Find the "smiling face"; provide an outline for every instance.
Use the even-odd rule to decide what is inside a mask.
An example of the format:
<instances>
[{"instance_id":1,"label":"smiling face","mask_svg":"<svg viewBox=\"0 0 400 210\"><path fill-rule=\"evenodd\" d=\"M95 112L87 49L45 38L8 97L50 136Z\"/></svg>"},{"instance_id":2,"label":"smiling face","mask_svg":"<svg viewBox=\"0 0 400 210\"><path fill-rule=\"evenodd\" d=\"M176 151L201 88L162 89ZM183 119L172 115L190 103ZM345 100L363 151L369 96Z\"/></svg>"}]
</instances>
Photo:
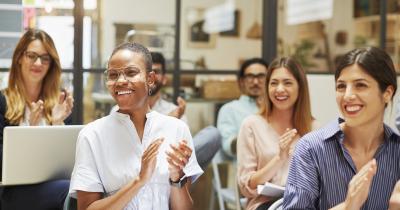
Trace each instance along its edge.
<instances>
[{"instance_id":1,"label":"smiling face","mask_svg":"<svg viewBox=\"0 0 400 210\"><path fill-rule=\"evenodd\" d=\"M273 105L273 109L284 110L293 109L298 97L299 87L298 83L294 76L290 72L290 71L283 67L279 67L281 68L274 69L271 75L268 85L268 95Z\"/></svg>"},{"instance_id":2,"label":"smiling face","mask_svg":"<svg viewBox=\"0 0 400 210\"><path fill-rule=\"evenodd\" d=\"M154 73L147 73L146 70L144 60L142 55L131 51L126 49L123 49L116 52L111 58L108 65L108 70L117 70L119 74L118 78L114 81L110 81L106 82L109 91L117 103L120 109L120 112L125 113L129 112L133 110L143 109L147 109L148 86L154 83Z\"/></svg>"},{"instance_id":3,"label":"smiling face","mask_svg":"<svg viewBox=\"0 0 400 210\"><path fill-rule=\"evenodd\" d=\"M382 92L379 87L378 82L371 76L364 71L363 68L356 64L354 64L344 68L341 72L336 82L336 98L337 104L346 122L346 125L353 127L362 125L378 121L381 123L383 121L385 105L390 101L393 94L393 87L389 86Z\"/></svg>"},{"instance_id":4,"label":"smiling face","mask_svg":"<svg viewBox=\"0 0 400 210\"><path fill-rule=\"evenodd\" d=\"M42 82L48 71L51 63L51 58L44 46L40 40L35 40L30 43L25 51L22 55L19 61L21 68L22 77L25 83L34 83L32 84L42 83Z\"/></svg>"}]
</instances>

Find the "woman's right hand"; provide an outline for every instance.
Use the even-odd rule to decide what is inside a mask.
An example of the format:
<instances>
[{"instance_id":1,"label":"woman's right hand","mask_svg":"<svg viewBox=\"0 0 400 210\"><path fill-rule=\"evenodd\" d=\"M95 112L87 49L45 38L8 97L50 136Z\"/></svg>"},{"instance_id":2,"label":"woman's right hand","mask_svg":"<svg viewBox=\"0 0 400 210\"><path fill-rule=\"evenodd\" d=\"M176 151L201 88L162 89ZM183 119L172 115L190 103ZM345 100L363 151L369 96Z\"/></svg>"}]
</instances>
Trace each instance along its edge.
<instances>
[{"instance_id":1,"label":"woman's right hand","mask_svg":"<svg viewBox=\"0 0 400 210\"><path fill-rule=\"evenodd\" d=\"M389 201L389 210L399 210L400 208L400 181L397 181L397 182L392 193L391 197Z\"/></svg>"},{"instance_id":2,"label":"woman's right hand","mask_svg":"<svg viewBox=\"0 0 400 210\"><path fill-rule=\"evenodd\" d=\"M29 120L29 125L34 126L38 125L40 120L41 119L44 107L43 106L44 102L41 100L36 101L38 102L32 102L31 104Z\"/></svg>"},{"instance_id":3,"label":"woman's right hand","mask_svg":"<svg viewBox=\"0 0 400 210\"><path fill-rule=\"evenodd\" d=\"M157 161L158 150L164 139L165 138L159 138L150 144L150 145L144 152L142 156L141 163L141 169L139 175L139 179L145 183L146 182L150 179L154 171Z\"/></svg>"},{"instance_id":4,"label":"woman's right hand","mask_svg":"<svg viewBox=\"0 0 400 210\"><path fill-rule=\"evenodd\" d=\"M291 146L294 141L296 140L297 130L295 129L291 129L290 131L288 128L284 134L280 136L279 141L279 149L280 149L279 153L279 157L282 159L287 159L291 150Z\"/></svg>"},{"instance_id":5,"label":"woman's right hand","mask_svg":"<svg viewBox=\"0 0 400 210\"><path fill-rule=\"evenodd\" d=\"M369 192L373 177L376 173L377 169L377 164L375 159L373 159L363 166L361 169L351 180L348 187L348 190L345 202L345 209L360 209L363 204L364 204L368 197Z\"/></svg>"}]
</instances>

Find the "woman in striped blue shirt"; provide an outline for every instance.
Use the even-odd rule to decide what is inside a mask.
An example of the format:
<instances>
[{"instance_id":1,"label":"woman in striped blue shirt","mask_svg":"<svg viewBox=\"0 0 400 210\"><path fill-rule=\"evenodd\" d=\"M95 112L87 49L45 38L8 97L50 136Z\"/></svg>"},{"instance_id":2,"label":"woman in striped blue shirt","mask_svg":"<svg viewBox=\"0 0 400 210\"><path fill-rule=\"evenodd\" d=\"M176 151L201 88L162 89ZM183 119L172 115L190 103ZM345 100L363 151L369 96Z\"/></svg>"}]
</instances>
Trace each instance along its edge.
<instances>
[{"instance_id":1,"label":"woman in striped blue shirt","mask_svg":"<svg viewBox=\"0 0 400 210\"><path fill-rule=\"evenodd\" d=\"M340 111L343 117L338 119L321 129L306 135L300 140L296 148L290 167L283 203L285 209L388 209L390 196L396 197L394 187L396 183L400 178L400 137L383 122L385 109L392 100L397 88L396 72L392 61L385 51L374 47L355 49L346 54L340 61L335 74L336 86L336 100ZM390 207L394 209L399 209L393 201Z\"/></svg>"}]
</instances>

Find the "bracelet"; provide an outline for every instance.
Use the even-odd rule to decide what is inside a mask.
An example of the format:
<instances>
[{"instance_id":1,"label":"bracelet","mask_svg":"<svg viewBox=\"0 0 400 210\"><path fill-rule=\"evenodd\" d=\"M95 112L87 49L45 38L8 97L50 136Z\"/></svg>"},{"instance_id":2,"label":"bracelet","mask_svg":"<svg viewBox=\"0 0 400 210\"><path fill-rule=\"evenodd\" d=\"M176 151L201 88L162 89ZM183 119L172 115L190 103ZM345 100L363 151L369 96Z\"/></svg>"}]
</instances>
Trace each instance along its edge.
<instances>
[{"instance_id":1,"label":"bracelet","mask_svg":"<svg viewBox=\"0 0 400 210\"><path fill-rule=\"evenodd\" d=\"M169 182L171 186L181 188L185 185L187 181L187 177L183 177L185 178L178 180L177 182L173 182L169 177Z\"/></svg>"}]
</instances>

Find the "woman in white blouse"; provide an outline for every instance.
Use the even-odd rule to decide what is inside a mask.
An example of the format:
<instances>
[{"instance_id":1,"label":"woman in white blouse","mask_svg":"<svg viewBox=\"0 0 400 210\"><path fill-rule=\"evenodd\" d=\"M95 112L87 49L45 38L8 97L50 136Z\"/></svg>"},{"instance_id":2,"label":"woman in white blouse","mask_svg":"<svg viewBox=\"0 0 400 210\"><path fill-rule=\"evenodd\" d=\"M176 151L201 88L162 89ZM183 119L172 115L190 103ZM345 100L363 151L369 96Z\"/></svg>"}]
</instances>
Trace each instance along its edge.
<instances>
[{"instance_id":1,"label":"woman in white blouse","mask_svg":"<svg viewBox=\"0 0 400 210\"><path fill-rule=\"evenodd\" d=\"M189 187L203 172L197 162L192 140L188 126L181 120L150 110L149 99L155 80L155 74L152 70L152 61L150 53L146 47L136 43L125 43L115 48L109 59L108 68L105 72L106 86L119 108L107 116L88 124L80 133L78 138L75 164L71 179L70 194L77 197L78 209L87 209L138 210L142 209L167 210L183 210L192 209L193 203L189 191Z\"/></svg>"},{"instance_id":2,"label":"woman in white blouse","mask_svg":"<svg viewBox=\"0 0 400 210\"><path fill-rule=\"evenodd\" d=\"M270 65L268 71L265 81L266 94L265 103L259 114L250 116L243 121L239 134L237 146L238 162L238 182L241 193L248 198L247 210L261 209L265 209L277 199L257 194L257 185L261 185L266 182L270 182L277 185L284 186L286 182L290 157L296 141L303 135L309 132L316 127L311 112L309 93L307 80L304 72L300 65L292 58L288 57L284 57L273 61Z\"/></svg>"}]
</instances>

